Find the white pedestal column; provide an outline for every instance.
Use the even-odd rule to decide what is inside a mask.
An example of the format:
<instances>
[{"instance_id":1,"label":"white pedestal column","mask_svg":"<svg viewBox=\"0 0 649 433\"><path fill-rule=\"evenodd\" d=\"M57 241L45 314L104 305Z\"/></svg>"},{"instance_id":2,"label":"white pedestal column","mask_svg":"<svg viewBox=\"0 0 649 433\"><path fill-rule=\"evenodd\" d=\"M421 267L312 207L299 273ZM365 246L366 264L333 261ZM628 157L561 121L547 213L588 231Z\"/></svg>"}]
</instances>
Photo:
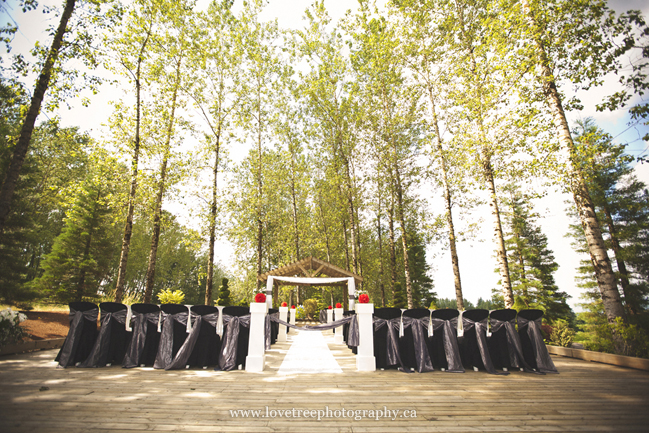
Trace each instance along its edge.
<instances>
[{"instance_id":1,"label":"white pedestal column","mask_svg":"<svg viewBox=\"0 0 649 433\"><path fill-rule=\"evenodd\" d=\"M250 303L250 310L251 315L250 324L250 330L248 354L246 358L246 371L257 372L263 371L265 364L265 317L267 313L267 304L265 303Z\"/></svg>"},{"instance_id":2,"label":"white pedestal column","mask_svg":"<svg viewBox=\"0 0 649 433\"><path fill-rule=\"evenodd\" d=\"M295 325L296 321L296 309L291 308L290 311L290 319L289 323L293 325Z\"/></svg>"},{"instance_id":3,"label":"white pedestal column","mask_svg":"<svg viewBox=\"0 0 649 433\"><path fill-rule=\"evenodd\" d=\"M287 340L287 333L286 335L287 327L284 325L280 324L279 327L279 332L277 340L279 342L286 342ZM285 307L280 307L279 310L279 317L281 321L287 322L288 314L289 307L287 306Z\"/></svg>"},{"instance_id":4,"label":"white pedestal column","mask_svg":"<svg viewBox=\"0 0 649 433\"><path fill-rule=\"evenodd\" d=\"M342 344L344 342L343 333L343 328L344 327L340 326L335 328L335 332L334 343L338 344ZM334 311L335 317L335 321L341 320L343 317L343 308L335 308Z\"/></svg>"},{"instance_id":5,"label":"white pedestal column","mask_svg":"<svg viewBox=\"0 0 649 433\"><path fill-rule=\"evenodd\" d=\"M359 345L357 349L356 363L358 371L376 371L376 365L373 344L373 304L366 304L356 303L355 308L356 314L359 326Z\"/></svg>"},{"instance_id":6,"label":"white pedestal column","mask_svg":"<svg viewBox=\"0 0 649 433\"><path fill-rule=\"evenodd\" d=\"M333 314L334 310L332 309L328 309L326 310L327 316L327 323L329 323L333 322Z\"/></svg>"}]
</instances>

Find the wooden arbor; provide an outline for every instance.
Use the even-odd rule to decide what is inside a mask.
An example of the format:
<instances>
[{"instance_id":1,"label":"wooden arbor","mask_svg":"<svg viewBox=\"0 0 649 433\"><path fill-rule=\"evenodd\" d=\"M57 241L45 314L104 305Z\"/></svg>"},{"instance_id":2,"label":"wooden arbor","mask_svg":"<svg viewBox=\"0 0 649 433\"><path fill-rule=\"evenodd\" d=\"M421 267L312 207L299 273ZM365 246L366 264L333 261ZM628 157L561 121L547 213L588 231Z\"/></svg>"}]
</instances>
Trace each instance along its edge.
<instances>
[{"instance_id":1,"label":"wooden arbor","mask_svg":"<svg viewBox=\"0 0 649 433\"><path fill-rule=\"evenodd\" d=\"M265 283L269 277L297 277L303 279L298 283L291 281L284 281L273 278L273 283L272 298L277 300L279 287L281 285L320 286L348 286L350 277L356 286L362 282L363 278L349 271L343 269L330 263L313 257L309 257L275 269L258 276L258 280ZM345 298L345 309L347 309L347 298ZM328 281L331 279L339 279L339 281ZM319 281L319 277L328 276Z\"/></svg>"}]
</instances>

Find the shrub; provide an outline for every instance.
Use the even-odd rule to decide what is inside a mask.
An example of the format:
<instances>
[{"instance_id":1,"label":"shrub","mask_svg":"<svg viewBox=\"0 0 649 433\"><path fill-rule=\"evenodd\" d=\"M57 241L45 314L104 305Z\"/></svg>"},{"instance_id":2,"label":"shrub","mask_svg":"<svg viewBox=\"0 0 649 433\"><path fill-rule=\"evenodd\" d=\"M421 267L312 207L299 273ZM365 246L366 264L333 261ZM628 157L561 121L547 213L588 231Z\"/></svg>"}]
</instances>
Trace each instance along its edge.
<instances>
[{"instance_id":1,"label":"shrub","mask_svg":"<svg viewBox=\"0 0 649 433\"><path fill-rule=\"evenodd\" d=\"M222 278L222 283L219 289L219 296L216 302L216 305L223 306L227 306L231 305L232 301L230 297L229 282L228 278Z\"/></svg>"},{"instance_id":2,"label":"shrub","mask_svg":"<svg viewBox=\"0 0 649 433\"><path fill-rule=\"evenodd\" d=\"M302 320L306 318L306 315L305 310L303 306L299 305L296 309L296 320Z\"/></svg>"},{"instance_id":3,"label":"shrub","mask_svg":"<svg viewBox=\"0 0 649 433\"><path fill-rule=\"evenodd\" d=\"M0 348L6 345L15 343L22 340L22 339L25 334L25 329L18 325L27 318L24 314L14 311L9 308L4 310L0 311Z\"/></svg>"},{"instance_id":4,"label":"shrub","mask_svg":"<svg viewBox=\"0 0 649 433\"><path fill-rule=\"evenodd\" d=\"M160 292L157 296L161 304L183 304L185 298L185 294L181 290L171 291L171 289L167 289Z\"/></svg>"},{"instance_id":5,"label":"shrub","mask_svg":"<svg viewBox=\"0 0 649 433\"><path fill-rule=\"evenodd\" d=\"M570 328L568 322L562 319L557 319L554 323L549 339L551 344L564 347L571 347L575 333L573 329Z\"/></svg>"},{"instance_id":6,"label":"shrub","mask_svg":"<svg viewBox=\"0 0 649 433\"><path fill-rule=\"evenodd\" d=\"M314 319L315 315L318 310L318 304L317 300L313 299L309 299L304 302L304 312L306 316L310 319Z\"/></svg>"}]
</instances>

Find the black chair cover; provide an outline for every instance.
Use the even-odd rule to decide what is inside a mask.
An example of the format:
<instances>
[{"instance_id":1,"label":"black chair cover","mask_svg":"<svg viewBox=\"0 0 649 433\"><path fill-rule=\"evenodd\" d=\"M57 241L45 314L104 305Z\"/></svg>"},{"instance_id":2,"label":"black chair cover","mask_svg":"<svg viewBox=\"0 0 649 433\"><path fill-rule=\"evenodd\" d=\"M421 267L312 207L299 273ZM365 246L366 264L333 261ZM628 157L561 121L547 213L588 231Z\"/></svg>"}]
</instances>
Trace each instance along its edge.
<instances>
[{"instance_id":1,"label":"black chair cover","mask_svg":"<svg viewBox=\"0 0 649 433\"><path fill-rule=\"evenodd\" d=\"M529 310L521 310L518 314L517 320L518 322L518 331L521 341L525 361L533 368L543 373L558 373L558 372L548 352L542 337L541 328L541 322L544 312L540 310L531 309Z\"/></svg>"},{"instance_id":2,"label":"black chair cover","mask_svg":"<svg viewBox=\"0 0 649 433\"><path fill-rule=\"evenodd\" d=\"M459 311L455 309L441 309L432 312L431 318L433 334L429 340L429 352L431 355L433 365L437 368L443 368L449 372L464 372L461 359L457 338L457 324Z\"/></svg>"},{"instance_id":3,"label":"black chair cover","mask_svg":"<svg viewBox=\"0 0 649 433\"><path fill-rule=\"evenodd\" d=\"M374 352L377 368L384 368L397 367L404 368L399 351L399 333L401 325L401 309L389 307L387 308L378 308L374 310L373 327Z\"/></svg>"},{"instance_id":4,"label":"black chair cover","mask_svg":"<svg viewBox=\"0 0 649 433\"><path fill-rule=\"evenodd\" d=\"M132 336L122 364L123 368L132 368L141 365L153 365L157 352L160 339L160 334L158 328L160 313L160 307L154 304L132 304L131 309L132 314L131 319Z\"/></svg>"},{"instance_id":5,"label":"black chair cover","mask_svg":"<svg viewBox=\"0 0 649 433\"><path fill-rule=\"evenodd\" d=\"M470 368L474 367L485 370L491 374L509 374L507 373L498 373L494 368L489 351L487 340L487 331L489 311L484 309L476 309L465 311L462 316L462 320L464 335L462 343L462 359L465 366Z\"/></svg>"},{"instance_id":6,"label":"black chair cover","mask_svg":"<svg viewBox=\"0 0 649 433\"><path fill-rule=\"evenodd\" d=\"M217 332L217 328L219 313L218 308L212 306L197 305L190 307L191 315L192 330L178 351L171 363L165 367L165 370L184 369L186 365L203 367L217 364L221 347L221 340Z\"/></svg>"},{"instance_id":7,"label":"black chair cover","mask_svg":"<svg viewBox=\"0 0 649 433\"><path fill-rule=\"evenodd\" d=\"M128 309L126 305L120 303L108 302L104 302L99 305L101 311L100 328L99 333L89 357L78 366L82 368L89 368L104 367L108 364L121 364L124 358L130 337L130 333L126 331L126 320Z\"/></svg>"},{"instance_id":8,"label":"black chair cover","mask_svg":"<svg viewBox=\"0 0 649 433\"><path fill-rule=\"evenodd\" d=\"M399 338L400 354L405 368L409 369L413 368L420 373L434 370L428 350L428 333L431 311L424 308L405 310L402 315L403 331L403 335Z\"/></svg>"},{"instance_id":9,"label":"black chair cover","mask_svg":"<svg viewBox=\"0 0 649 433\"><path fill-rule=\"evenodd\" d=\"M491 337L488 340L490 354L493 364L496 369L511 368L516 368L528 372L533 372L532 368L525 362L523 355L521 340L515 326L517 311L512 309L503 309L490 312Z\"/></svg>"},{"instance_id":10,"label":"black chair cover","mask_svg":"<svg viewBox=\"0 0 649 433\"><path fill-rule=\"evenodd\" d=\"M233 306L223 308L223 338L220 356L219 357L219 366L215 369L227 371L235 369L239 365L245 367L245 363L248 351L250 319L250 314L249 307Z\"/></svg>"},{"instance_id":11,"label":"black chair cover","mask_svg":"<svg viewBox=\"0 0 649 433\"><path fill-rule=\"evenodd\" d=\"M177 304L161 304L162 316L162 331L158 350L154 364L154 369L164 369L171 364L178 351L183 344L187 337L187 323L189 316L189 311L186 306Z\"/></svg>"},{"instance_id":12,"label":"black chair cover","mask_svg":"<svg viewBox=\"0 0 649 433\"><path fill-rule=\"evenodd\" d=\"M322 323L327 323L327 311L328 310L324 309L319 312L319 322Z\"/></svg>"},{"instance_id":13,"label":"black chair cover","mask_svg":"<svg viewBox=\"0 0 649 433\"><path fill-rule=\"evenodd\" d=\"M271 344L275 344L276 343L279 332L279 323L271 321L270 323L271 331L270 337L271 339ZM273 316L279 319L279 309L276 309L272 308L268 310L268 314L269 316Z\"/></svg>"},{"instance_id":14,"label":"black chair cover","mask_svg":"<svg viewBox=\"0 0 649 433\"><path fill-rule=\"evenodd\" d=\"M71 302L69 305L70 311L69 315L70 325L69 331L64 343L55 360L59 362L59 367L66 367L73 366L78 362L84 361L90 354L97 336L97 319L99 312L98 305L88 302Z\"/></svg>"}]
</instances>

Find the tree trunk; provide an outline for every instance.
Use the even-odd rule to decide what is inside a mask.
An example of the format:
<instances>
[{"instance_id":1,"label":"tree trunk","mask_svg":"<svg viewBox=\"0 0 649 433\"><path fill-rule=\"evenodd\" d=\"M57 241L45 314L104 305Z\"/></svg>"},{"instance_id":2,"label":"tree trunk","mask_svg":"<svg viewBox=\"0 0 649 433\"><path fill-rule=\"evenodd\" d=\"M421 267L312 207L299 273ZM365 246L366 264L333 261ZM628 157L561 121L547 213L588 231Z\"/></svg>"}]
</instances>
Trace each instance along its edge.
<instances>
[{"instance_id":1,"label":"tree trunk","mask_svg":"<svg viewBox=\"0 0 649 433\"><path fill-rule=\"evenodd\" d=\"M384 276L384 266L383 262L382 241L381 213L381 186L380 177L377 178L378 205L377 208L377 229L379 248L379 287L381 294L381 306L384 307L386 306L385 290L383 278ZM380 176L380 172L376 174Z\"/></svg>"},{"instance_id":2,"label":"tree trunk","mask_svg":"<svg viewBox=\"0 0 649 433\"><path fill-rule=\"evenodd\" d=\"M151 31L151 27L148 32L140 50L135 77L136 95L136 128L134 140L133 158L131 164L131 177L127 215L124 231L116 284L115 298L115 302L121 302L126 281L126 272L132 234L136 191L137 191L137 179L141 137L140 139L141 116L141 67L144 60L144 53L150 37Z\"/></svg>"},{"instance_id":3,"label":"tree trunk","mask_svg":"<svg viewBox=\"0 0 649 433\"><path fill-rule=\"evenodd\" d=\"M299 236L298 221L297 204L295 186L295 159L294 154L291 150L291 183L292 205L293 214L294 232L294 239L296 255L296 261L301 259L299 244Z\"/></svg>"},{"instance_id":4,"label":"tree trunk","mask_svg":"<svg viewBox=\"0 0 649 433\"><path fill-rule=\"evenodd\" d=\"M411 273L409 263L408 248L407 233L404 214L403 197L403 190L400 177L400 174L397 166L395 165L395 174L397 203L397 213L402 233L402 242L404 266L404 270L406 285L407 303L408 309L414 308L412 284L411 281ZM395 164L396 162L396 148L395 150Z\"/></svg>"},{"instance_id":5,"label":"tree trunk","mask_svg":"<svg viewBox=\"0 0 649 433\"><path fill-rule=\"evenodd\" d=\"M218 172L220 153L220 145L221 123L220 121L216 135L215 158L213 173L213 178L212 199L210 211L210 233L206 283L205 296L205 305L212 305L213 278L214 270L214 255L216 231L217 201L217 188Z\"/></svg>"},{"instance_id":6,"label":"tree trunk","mask_svg":"<svg viewBox=\"0 0 649 433\"><path fill-rule=\"evenodd\" d=\"M51 77L63 40L69 20L75 8L76 0L66 0L65 6L51 46L37 81L28 111L25 117L18 140L14 148L12 160L7 170L0 192L0 236L3 235L6 219L10 211L13 194L19 178L29 147L36 120L39 113L46 92L49 86Z\"/></svg>"},{"instance_id":7,"label":"tree trunk","mask_svg":"<svg viewBox=\"0 0 649 433\"><path fill-rule=\"evenodd\" d=\"M180 87L182 57L180 57L176 66L176 81L173 93L171 111L166 137L163 160L161 165L160 174L153 221L153 231L151 241L151 246L149 259L149 263L146 276L146 285L144 299L144 303L150 303L155 279L155 274L157 258L157 252L161 227L161 209L166 183L168 161L170 154L171 140L173 135L175 112L177 101L178 88Z\"/></svg>"},{"instance_id":8,"label":"tree trunk","mask_svg":"<svg viewBox=\"0 0 649 433\"><path fill-rule=\"evenodd\" d=\"M629 274L625 263L621 256L622 248L619 242L616 228L613 221L608 204L605 200L603 207L606 219L606 223L609 229L609 233L611 240L612 247L614 252L619 274L620 282L629 313L634 315L638 313L635 302L636 300L632 289L630 285Z\"/></svg>"},{"instance_id":9,"label":"tree trunk","mask_svg":"<svg viewBox=\"0 0 649 433\"><path fill-rule=\"evenodd\" d=\"M388 214L389 218L389 229L390 251L390 271L391 269L390 289L392 294L393 302L395 297L396 277L397 273L396 266L396 245L395 241L394 218L394 195L393 188L391 188L391 200L389 212Z\"/></svg>"},{"instance_id":10,"label":"tree trunk","mask_svg":"<svg viewBox=\"0 0 649 433\"><path fill-rule=\"evenodd\" d=\"M257 93L258 101L257 111L258 127L258 169L257 176L258 186L257 209L258 213L257 218L257 275L261 275L262 271L263 234L262 207L263 190L262 179L262 137L261 114L261 97L259 93L260 86L258 84L258 95ZM257 291L260 291L261 287L261 281L257 278Z\"/></svg>"},{"instance_id":11,"label":"tree trunk","mask_svg":"<svg viewBox=\"0 0 649 433\"><path fill-rule=\"evenodd\" d=\"M483 173L489 192L489 203L494 223L494 234L497 244L497 253L502 290L506 308L511 308L514 304L514 297L510 277L507 254L500 216L497 196L492 167L488 156L483 156Z\"/></svg>"},{"instance_id":12,"label":"tree trunk","mask_svg":"<svg viewBox=\"0 0 649 433\"><path fill-rule=\"evenodd\" d=\"M442 144L441 133L440 133L434 98L430 85L428 88L431 105L431 111L435 133L437 138L436 143L436 150L439 156L440 163L442 170L442 180L446 211L446 216L449 233L449 245L450 247L456 297L457 309L464 310L463 296L459 266L459 258L457 253L456 238L454 230L454 225L452 213L452 201L450 187L448 179L448 171L446 163L445 153Z\"/></svg>"},{"instance_id":13,"label":"tree trunk","mask_svg":"<svg viewBox=\"0 0 649 433\"><path fill-rule=\"evenodd\" d=\"M550 63L542 41L536 36L534 42L540 56L541 77L543 85L544 94L558 132L560 145L569 173L570 187L586 238L591 259L594 266L597 280L608 322L613 323L619 317L624 319L625 315L617 287L616 280L607 252L593 203L591 198L583 175L576 166L575 160L576 150L562 105L561 97L559 93L550 67ZM532 29L537 28L532 11L527 0L522 0L523 8Z\"/></svg>"}]
</instances>

